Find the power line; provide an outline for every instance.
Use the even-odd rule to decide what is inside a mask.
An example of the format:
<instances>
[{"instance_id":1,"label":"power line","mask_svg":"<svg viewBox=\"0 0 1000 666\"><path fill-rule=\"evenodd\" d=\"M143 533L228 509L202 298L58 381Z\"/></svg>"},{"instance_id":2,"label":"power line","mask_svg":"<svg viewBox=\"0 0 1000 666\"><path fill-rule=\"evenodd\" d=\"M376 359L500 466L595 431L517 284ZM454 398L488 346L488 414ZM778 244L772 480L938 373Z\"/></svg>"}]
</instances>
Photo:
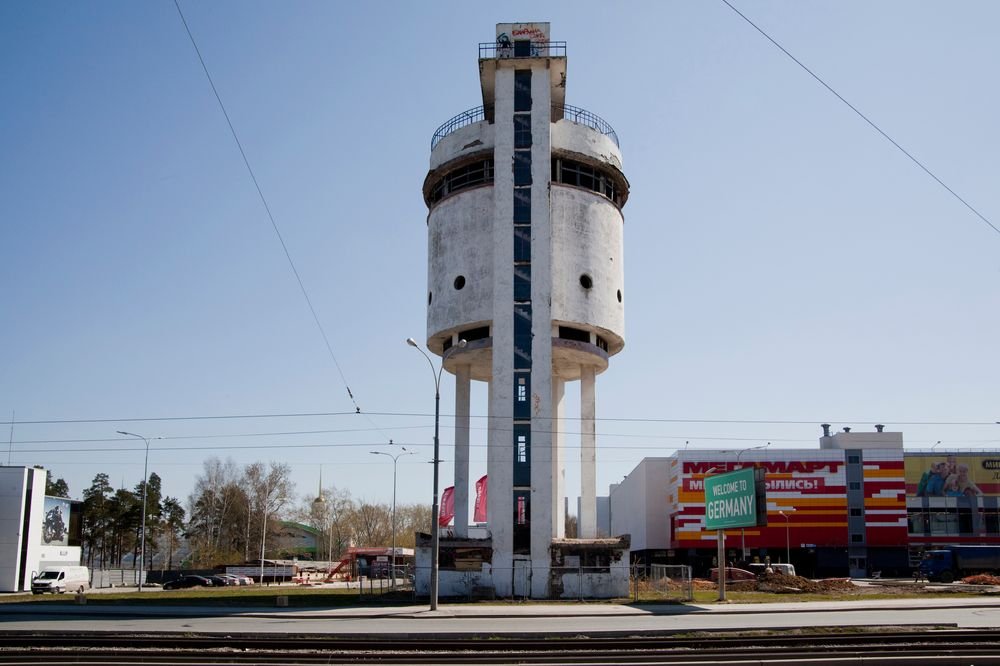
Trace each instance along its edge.
<instances>
[{"instance_id":1,"label":"power line","mask_svg":"<svg viewBox=\"0 0 1000 666\"><path fill-rule=\"evenodd\" d=\"M211 451L273 449L280 446L282 450L299 449L317 449L370 448L383 443L363 442L315 443L279 443L273 442L266 444L243 444L215 446ZM35 449L16 451L21 455L32 455L40 453L63 453L142 452L144 447L129 446L125 447L80 447ZM599 432L597 437L603 441L598 449L620 451L673 450L678 447L659 444L636 445L624 445L615 441L617 436ZM762 438L738 438L690 437L684 441L699 443L722 441L757 442ZM151 446L150 451L167 453L182 451L204 451L204 446ZM432 446L431 442L415 441L395 441L395 444L404 446L410 449L424 448ZM561 449L571 451L580 449L582 444L563 442ZM966 440L965 443L983 446L990 444L995 444L997 440L986 440L980 441ZM784 443L809 443L814 440L781 440L769 439L770 442L780 441ZM469 443L470 449L488 449L488 443ZM717 444L715 448L709 450L728 451L746 450L741 447L719 448ZM561 434L581 434L565 432Z\"/></svg>"},{"instance_id":2,"label":"power line","mask_svg":"<svg viewBox=\"0 0 1000 666\"><path fill-rule=\"evenodd\" d=\"M944 182L919 160L903 147L856 107L852 104L761 28L735 7L727 0L720 0L812 77L854 112L935 181L994 231L1000 234L1000 229L955 191Z\"/></svg>"},{"instance_id":3,"label":"power line","mask_svg":"<svg viewBox=\"0 0 1000 666\"><path fill-rule=\"evenodd\" d=\"M221 110L224 116L250 176L254 184L272 227L278 239L288 263L293 273L313 319L352 403L356 413L362 413L360 409L333 350L332 346L313 305L312 301L298 271L249 161L241 142L197 44L179 4L178 0L174 0L174 4Z\"/></svg>"},{"instance_id":4,"label":"power line","mask_svg":"<svg viewBox=\"0 0 1000 666\"><path fill-rule=\"evenodd\" d=\"M599 417L593 420L600 422L743 425L814 425L822 423L866 424L885 423L900 426L990 426L998 424L997 420L979 421L912 421L891 419L847 418L797 419L739 419L628 417ZM355 415L357 412L291 412L285 413L228 414L216 415L172 416L108 418L16 420L6 421L15 425L58 425L81 424L195 421L255 419L300 418L324 418ZM389 417L410 417L431 418L434 414L418 412L387 412L365 412L370 415ZM500 419L508 417L483 415L470 415L473 419ZM563 420L576 421L582 418L565 416ZM441 414L441 418L452 418L455 414ZM381 432L382 428L373 425L374 429Z\"/></svg>"}]
</instances>

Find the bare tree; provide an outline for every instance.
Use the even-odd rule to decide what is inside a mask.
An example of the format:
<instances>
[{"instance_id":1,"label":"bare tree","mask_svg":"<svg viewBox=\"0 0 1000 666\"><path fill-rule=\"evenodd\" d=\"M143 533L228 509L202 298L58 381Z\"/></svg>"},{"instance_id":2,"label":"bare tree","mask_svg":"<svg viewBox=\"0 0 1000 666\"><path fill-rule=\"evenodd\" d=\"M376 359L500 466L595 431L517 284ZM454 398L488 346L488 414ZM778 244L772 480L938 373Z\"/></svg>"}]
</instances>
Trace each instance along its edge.
<instances>
[{"instance_id":1,"label":"bare tree","mask_svg":"<svg viewBox=\"0 0 1000 666\"><path fill-rule=\"evenodd\" d=\"M290 478L290 467L284 463L276 463L272 461L266 467L261 463L255 463L247 466L244 471L244 475L250 494L250 504L253 508L255 523L260 525L262 530L259 535L262 545L264 532L268 531L268 522L293 499L294 491Z\"/></svg>"},{"instance_id":2,"label":"bare tree","mask_svg":"<svg viewBox=\"0 0 1000 666\"><path fill-rule=\"evenodd\" d=\"M411 505L397 505L397 533L396 542L399 547L411 548L415 547L415 532L430 533L431 521L431 505L419 504Z\"/></svg>"},{"instance_id":3,"label":"bare tree","mask_svg":"<svg viewBox=\"0 0 1000 666\"><path fill-rule=\"evenodd\" d=\"M245 496L240 487L238 470L231 458L223 462L213 456L204 462L202 474L195 479L194 490L187 500L191 518L186 533L192 549L192 560L198 564L213 564L219 561L230 561L238 559L243 543L240 532L237 528L237 518L242 512Z\"/></svg>"},{"instance_id":4,"label":"bare tree","mask_svg":"<svg viewBox=\"0 0 1000 666\"><path fill-rule=\"evenodd\" d=\"M391 511L389 506L384 504L374 504L362 501L357 505L353 515L352 524L353 532L359 541L358 545L367 546L384 546L389 544L391 540Z\"/></svg>"}]
</instances>

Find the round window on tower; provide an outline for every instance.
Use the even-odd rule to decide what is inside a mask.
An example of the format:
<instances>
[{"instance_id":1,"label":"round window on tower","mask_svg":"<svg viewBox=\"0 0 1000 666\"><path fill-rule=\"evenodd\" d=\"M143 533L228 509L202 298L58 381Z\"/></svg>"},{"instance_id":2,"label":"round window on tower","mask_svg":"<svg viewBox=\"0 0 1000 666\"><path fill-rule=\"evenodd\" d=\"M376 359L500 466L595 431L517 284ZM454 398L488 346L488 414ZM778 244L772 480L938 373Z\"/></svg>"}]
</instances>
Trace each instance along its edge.
<instances>
[{"instance_id":1,"label":"round window on tower","mask_svg":"<svg viewBox=\"0 0 1000 666\"><path fill-rule=\"evenodd\" d=\"M617 290L617 299L619 303L621 303L623 298L622 293L621 289Z\"/></svg>"},{"instance_id":2,"label":"round window on tower","mask_svg":"<svg viewBox=\"0 0 1000 666\"><path fill-rule=\"evenodd\" d=\"M460 275L455 278L454 283L454 287L456 290L460 290L464 288L466 281L465 276Z\"/></svg>"},{"instance_id":3,"label":"round window on tower","mask_svg":"<svg viewBox=\"0 0 1000 666\"><path fill-rule=\"evenodd\" d=\"M429 292L428 295L428 305L431 305L432 301L432 292Z\"/></svg>"},{"instance_id":4,"label":"round window on tower","mask_svg":"<svg viewBox=\"0 0 1000 666\"><path fill-rule=\"evenodd\" d=\"M580 283L583 288L588 290L593 287L593 281L591 277L587 274L582 274L580 277Z\"/></svg>"}]
</instances>

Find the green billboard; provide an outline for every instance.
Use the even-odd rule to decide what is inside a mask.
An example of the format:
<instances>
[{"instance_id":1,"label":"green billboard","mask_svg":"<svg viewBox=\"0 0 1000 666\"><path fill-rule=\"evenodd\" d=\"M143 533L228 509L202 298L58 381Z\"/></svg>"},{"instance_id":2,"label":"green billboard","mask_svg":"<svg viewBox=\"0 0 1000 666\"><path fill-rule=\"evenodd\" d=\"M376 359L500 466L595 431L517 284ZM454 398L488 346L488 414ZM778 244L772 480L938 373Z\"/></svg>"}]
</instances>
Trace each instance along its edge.
<instances>
[{"instance_id":1,"label":"green billboard","mask_svg":"<svg viewBox=\"0 0 1000 666\"><path fill-rule=\"evenodd\" d=\"M758 524L757 498L754 468L750 467L724 473L704 477L705 505L706 530L721 530L733 528L752 527Z\"/></svg>"}]
</instances>

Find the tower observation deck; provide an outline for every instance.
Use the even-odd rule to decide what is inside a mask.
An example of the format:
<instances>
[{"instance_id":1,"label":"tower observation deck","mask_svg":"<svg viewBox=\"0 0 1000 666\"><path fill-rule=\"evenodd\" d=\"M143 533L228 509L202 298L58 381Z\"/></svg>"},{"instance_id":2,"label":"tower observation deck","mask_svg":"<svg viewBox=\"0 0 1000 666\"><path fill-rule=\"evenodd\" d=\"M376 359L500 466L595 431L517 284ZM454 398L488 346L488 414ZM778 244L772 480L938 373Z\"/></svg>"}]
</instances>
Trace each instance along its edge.
<instances>
[{"instance_id":1,"label":"tower observation deck","mask_svg":"<svg viewBox=\"0 0 1000 666\"><path fill-rule=\"evenodd\" d=\"M559 592L557 543L564 539L564 398L567 382L579 382L581 411L579 537L596 540L596 377L624 347L623 207L629 195L617 134L607 122L589 111L566 104L566 43L549 40L549 23L498 24L495 41L478 46L482 106L462 112L441 125L432 137L429 170L423 185L428 233L427 347L444 357L446 369L456 377L455 468L455 538L468 537L469 472L468 467L470 382L488 382L487 525L491 550L490 577L498 595L556 596Z\"/></svg>"}]
</instances>

